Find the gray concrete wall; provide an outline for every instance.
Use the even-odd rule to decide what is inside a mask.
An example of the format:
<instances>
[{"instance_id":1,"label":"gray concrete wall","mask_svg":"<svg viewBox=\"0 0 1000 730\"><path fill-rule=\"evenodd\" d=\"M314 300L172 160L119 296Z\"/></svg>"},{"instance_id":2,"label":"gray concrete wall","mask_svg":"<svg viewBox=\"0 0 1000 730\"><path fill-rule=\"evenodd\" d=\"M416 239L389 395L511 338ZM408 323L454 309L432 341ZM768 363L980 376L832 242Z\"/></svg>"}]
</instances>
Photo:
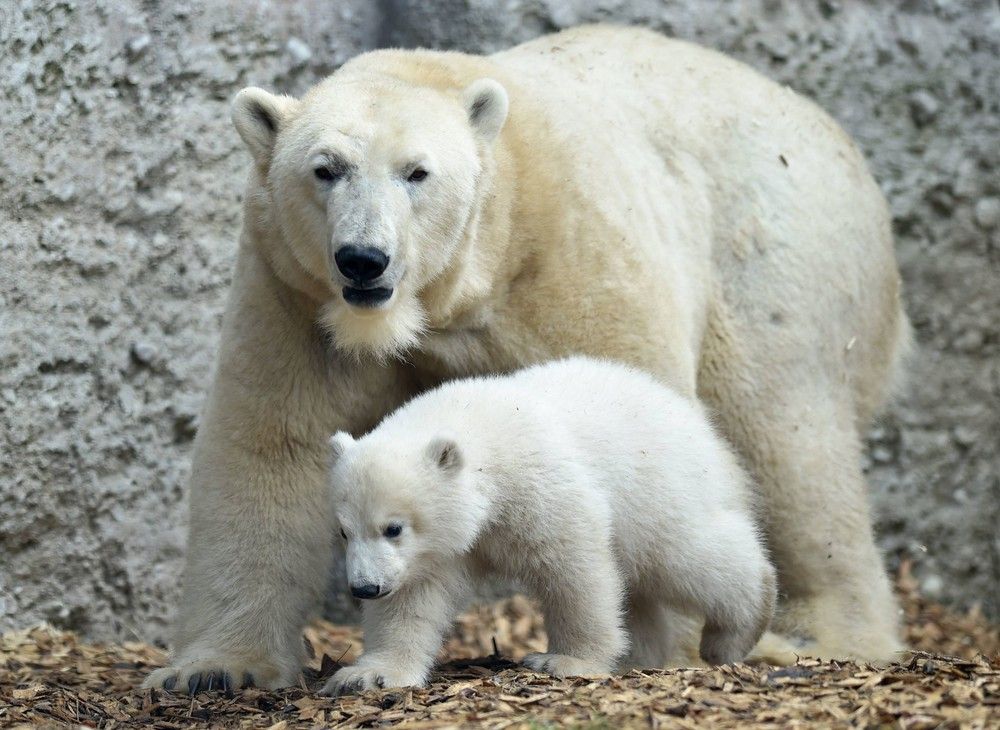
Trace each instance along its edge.
<instances>
[{"instance_id":1,"label":"gray concrete wall","mask_svg":"<svg viewBox=\"0 0 1000 730\"><path fill-rule=\"evenodd\" d=\"M848 0L715 2L691 0L446 0L191 2L9 0L0 5L0 630L44 619L99 637L163 638L178 587L191 442L208 382L239 223L239 202L247 159L228 123L227 99L250 83L297 94L357 52L381 45L426 45L486 52L544 32L594 20L642 24L725 51L819 101L857 138L891 202L909 310L920 342L907 392L870 435L869 469L881 538L891 562L912 556L926 591L958 604L984 602L993 615L1000 613L1000 356L1000 13L995 2L931 0L867 4Z\"/></svg>"}]
</instances>

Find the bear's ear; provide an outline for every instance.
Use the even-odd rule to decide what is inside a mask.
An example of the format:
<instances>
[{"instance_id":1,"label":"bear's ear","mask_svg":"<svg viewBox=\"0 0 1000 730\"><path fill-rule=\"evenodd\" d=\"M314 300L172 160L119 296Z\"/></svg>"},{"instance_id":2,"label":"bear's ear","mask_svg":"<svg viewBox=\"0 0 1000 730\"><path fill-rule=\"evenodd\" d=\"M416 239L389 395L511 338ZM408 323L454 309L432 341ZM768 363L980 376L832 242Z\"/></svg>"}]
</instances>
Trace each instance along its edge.
<instances>
[{"instance_id":1,"label":"bear's ear","mask_svg":"<svg viewBox=\"0 0 1000 730\"><path fill-rule=\"evenodd\" d=\"M330 438L329 442L332 452L332 460L335 462L342 456L345 451L353 446L355 442L353 438L349 433L342 431L338 431Z\"/></svg>"},{"instance_id":2,"label":"bear's ear","mask_svg":"<svg viewBox=\"0 0 1000 730\"><path fill-rule=\"evenodd\" d=\"M427 447L427 456L436 467L447 472L456 472L461 469L463 462L461 453L456 442L450 438L444 437L440 437L433 440Z\"/></svg>"},{"instance_id":3,"label":"bear's ear","mask_svg":"<svg viewBox=\"0 0 1000 730\"><path fill-rule=\"evenodd\" d=\"M495 80L487 78L482 78L472 83L464 89L462 96L464 106L468 115L469 121L477 136L484 142L491 142L498 134L503 126L508 114L508 95L503 86Z\"/></svg>"},{"instance_id":4,"label":"bear's ear","mask_svg":"<svg viewBox=\"0 0 1000 730\"><path fill-rule=\"evenodd\" d=\"M300 103L291 97L274 95L262 89L254 87L247 87L239 92L234 99L231 108L231 116L233 124L250 151L257 165L266 171L270 163L277 134Z\"/></svg>"}]
</instances>

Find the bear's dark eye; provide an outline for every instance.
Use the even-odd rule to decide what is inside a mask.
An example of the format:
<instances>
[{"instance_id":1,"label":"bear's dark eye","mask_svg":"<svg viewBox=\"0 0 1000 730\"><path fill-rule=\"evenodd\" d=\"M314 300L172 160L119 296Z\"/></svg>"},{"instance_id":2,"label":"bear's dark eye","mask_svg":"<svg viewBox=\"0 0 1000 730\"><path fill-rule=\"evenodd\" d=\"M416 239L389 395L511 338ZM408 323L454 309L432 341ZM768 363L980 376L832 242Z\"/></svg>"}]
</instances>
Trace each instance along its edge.
<instances>
[{"instance_id":1,"label":"bear's dark eye","mask_svg":"<svg viewBox=\"0 0 1000 730\"><path fill-rule=\"evenodd\" d=\"M314 168L314 175L320 180L327 182L331 182L338 178L339 174L329 168L324 166Z\"/></svg>"},{"instance_id":2,"label":"bear's dark eye","mask_svg":"<svg viewBox=\"0 0 1000 730\"><path fill-rule=\"evenodd\" d=\"M340 530L341 537L346 540L347 538L345 531L344 531L342 527Z\"/></svg>"},{"instance_id":3,"label":"bear's dark eye","mask_svg":"<svg viewBox=\"0 0 1000 730\"><path fill-rule=\"evenodd\" d=\"M414 169L407 178L409 182L421 182L428 176L428 172L425 169L417 167L419 168Z\"/></svg>"},{"instance_id":4,"label":"bear's dark eye","mask_svg":"<svg viewBox=\"0 0 1000 730\"><path fill-rule=\"evenodd\" d=\"M403 529L402 525L398 523L390 523L385 529L383 533L385 537L390 539L398 537L401 533Z\"/></svg>"}]
</instances>

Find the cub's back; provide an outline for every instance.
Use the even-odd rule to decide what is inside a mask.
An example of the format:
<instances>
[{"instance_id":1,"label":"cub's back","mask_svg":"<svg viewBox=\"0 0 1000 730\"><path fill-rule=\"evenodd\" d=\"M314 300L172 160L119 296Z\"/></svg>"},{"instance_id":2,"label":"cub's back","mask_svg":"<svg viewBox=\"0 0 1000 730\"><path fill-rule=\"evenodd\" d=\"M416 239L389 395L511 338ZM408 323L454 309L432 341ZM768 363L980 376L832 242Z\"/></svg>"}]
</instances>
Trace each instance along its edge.
<instances>
[{"instance_id":1,"label":"cub's back","mask_svg":"<svg viewBox=\"0 0 1000 730\"><path fill-rule=\"evenodd\" d=\"M552 421L569 434L580 463L599 479L601 488L618 502L618 512L631 518L653 508L660 519L665 512L682 516L685 511L716 507L746 509L748 504L747 481L730 446L716 431L702 405L670 389L646 373L619 363L582 358L571 358L529 368L511 376L509 383L515 398L535 397L534 403L523 403L526 408L545 409Z\"/></svg>"},{"instance_id":2,"label":"cub's back","mask_svg":"<svg viewBox=\"0 0 1000 730\"><path fill-rule=\"evenodd\" d=\"M514 399L523 401L526 408L543 409L552 419L570 432L582 448L615 454L620 458L632 457L640 451L670 446L671 442L697 438L714 438L710 424L699 404L670 389L645 372L617 362L580 357L573 357L527 368L510 376L508 384Z\"/></svg>"}]
</instances>

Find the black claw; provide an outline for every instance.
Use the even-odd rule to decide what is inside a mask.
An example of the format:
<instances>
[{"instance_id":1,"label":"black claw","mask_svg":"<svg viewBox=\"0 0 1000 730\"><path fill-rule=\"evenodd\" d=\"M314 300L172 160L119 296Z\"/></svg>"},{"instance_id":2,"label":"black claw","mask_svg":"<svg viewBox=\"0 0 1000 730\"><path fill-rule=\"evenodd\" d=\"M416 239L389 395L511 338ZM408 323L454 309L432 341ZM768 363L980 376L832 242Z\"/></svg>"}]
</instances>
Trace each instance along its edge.
<instances>
[{"instance_id":1,"label":"black claw","mask_svg":"<svg viewBox=\"0 0 1000 730\"><path fill-rule=\"evenodd\" d=\"M385 681L384 677L380 676L377 676L375 682L376 686L381 689L385 687Z\"/></svg>"},{"instance_id":2,"label":"black claw","mask_svg":"<svg viewBox=\"0 0 1000 730\"><path fill-rule=\"evenodd\" d=\"M230 698L234 696L234 689L232 677L229 672L223 672L221 676L220 683L221 688L224 692L226 697Z\"/></svg>"},{"instance_id":3,"label":"black claw","mask_svg":"<svg viewBox=\"0 0 1000 730\"><path fill-rule=\"evenodd\" d=\"M202 688L206 691L212 691L216 684L217 675L215 671L210 671L207 675L202 683Z\"/></svg>"},{"instance_id":4,"label":"black claw","mask_svg":"<svg viewBox=\"0 0 1000 730\"><path fill-rule=\"evenodd\" d=\"M201 673L196 673L191 675L188 681L188 695L195 695L198 691L201 678Z\"/></svg>"},{"instance_id":5,"label":"black claw","mask_svg":"<svg viewBox=\"0 0 1000 730\"><path fill-rule=\"evenodd\" d=\"M242 683L242 687L255 687L255 679L252 673L246 671L243 676Z\"/></svg>"},{"instance_id":6,"label":"black claw","mask_svg":"<svg viewBox=\"0 0 1000 730\"><path fill-rule=\"evenodd\" d=\"M173 675L165 679L163 683L162 688L167 691L172 691L176 685L177 679L177 675Z\"/></svg>"}]
</instances>

